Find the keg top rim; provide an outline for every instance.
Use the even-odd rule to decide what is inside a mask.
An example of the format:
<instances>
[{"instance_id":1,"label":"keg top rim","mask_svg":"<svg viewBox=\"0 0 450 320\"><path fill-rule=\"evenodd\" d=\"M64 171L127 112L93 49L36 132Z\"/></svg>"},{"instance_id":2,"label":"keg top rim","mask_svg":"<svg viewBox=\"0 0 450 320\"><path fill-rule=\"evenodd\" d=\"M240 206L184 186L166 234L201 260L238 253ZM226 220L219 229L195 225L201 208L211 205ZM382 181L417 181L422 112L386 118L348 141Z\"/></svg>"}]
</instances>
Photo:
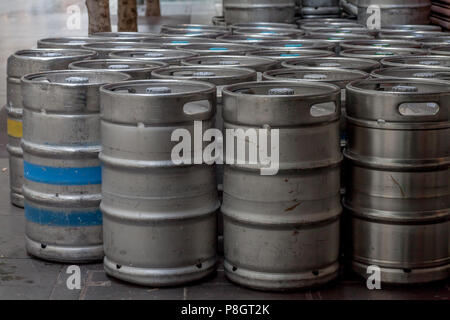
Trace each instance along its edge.
<instances>
[{"instance_id":1,"label":"keg top rim","mask_svg":"<svg viewBox=\"0 0 450 320\"><path fill-rule=\"evenodd\" d=\"M121 50L142 49L146 49L144 48L153 49L161 49L163 44L152 43L148 43L128 41L99 41L97 42L92 42L82 45L82 48L93 50L107 49L110 50Z\"/></svg>"},{"instance_id":2,"label":"keg top rim","mask_svg":"<svg viewBox=\"0 0 450 320\"><path fill-rule=\"evenodd\" d=\"M390 67L386 68L383 68L371 71L371 76L377 78L389 78L387 77L396 78L402 78L425 79L429 79L450 80L450 67L446 68L444 67L432 69L413 67L414 68L406 67ZM443 78L439 77L439 73L443 73L447 75L447 78ZM431 75L429 77L425 77L417 76L422 73ZM404 72L404 76L400 75ZM401 73L397 75L395 73Z\"/></svg>"},{"instance_id":3,"label":"keg top rim","mask_svg":"<svg viewBox=\"0 0 450 320\"><path fill-rule=\"evenodd\" d=\"M320 57L319 58L313 57L305 57L282 62L282 67L292 68L297 66L300 68L321 68L318 66L312 66L306 65L306 62L310 61L314 63L327 62L327 61L334 62L332 61L339 62L348 62L350 66L346 67L345 65L336 67L336 68L343 69L347 68L350 69L356 69L354 62L355 63L361 63L361 65L375 68L381 65L379 62L375 60L358 58L354 57L342 57ZM300 64L304 62L305 64Z\"/></svg>"},{"instance_id":4,"label":"keg top rim","mask_svg":"<svg viewBox=\"0 0 450 320\"><path fill-rule=\"evenodd\" d=\"M106 42L108 38L101 37L83 36L71 36L67 37L53 37L43 38L38 40L38 44L43 44L47 43L56 44L60 43L63 44L69 44L69 46L72 42L74 46L84 44L95 42L105 41Z\"/></svg>"},{"instance_id":5,"label":"keg top rim","mask_svg":"<svg viewBox=\"0 0 450 320\"><path fill-rule=\"evenodd\" d=\"M156 34L151 33L135 32L98 32L93 34L93 36L111 38L143 38L154 37L158 37L158 35Z\"/></svg>"},{"instance_id":6,"label":"keg top rim","mask_svg":"<svg viewBox=\"0 0 450 320\"><path fill-rule=\"evenodd\" d=\"M212 48L217 48L217 52L224 52L222 51L228 52L249 50L255 50L255 46L235 43L225 42L215 42L211 43L197 43L187 44L181 47L182 49L196 51L212 51Z\"/></svg>"},{"instance_id":7,"label":"keg top rim","mask_svg":"<svg viewBox=\"0 0 450 320\"><path fill-rule=\"evenodd\" d=\"M272 66L279 64L276 60L265 57L257 56L251 56L245 55L247 56L231 55L217 55L203 56L195 56L184 59L181 63L187 63L190 65L198 65L191 62L196 60L201 61L205 61L205 62L209 61L216 62L213 64L204 64L211 66L220 66L219 61L235 61L244 62L244 64L232 65L227 66L230 67L253 67L267 65L267 66L274 65Z\"/></svg>"},{"instance_id":8,"label":"keg top rim","mask_svg":"<svg viewBox=\"0 0 450 320\"><path fill-rule=\"evenodd\" d=\"M304 37L307 39L314 39L328 41L338 42L351 40L366 39L374 39L374 36L368 34L358 33L337 33L329 32L331 33L325 32L311 32Z\"/></svg>"},{"instance_id":9,"label":"keg top rim","mask_svg":"<svg viewBox=\"0 0 450 320\"><path fill-rule=\"evenodd\" d=\"M157 69L152 72L152 77L157 77L175 79L187 80L192 79L192 80L219 79L247 78L253 75L256 77L256 73L253 69L238 67L210 66L197 66L170 66L162 68ZM184 71L191 71L210 72L215 73L211 75L197 76L193 74L189 75L173 75L173 73L178 72L182 72Z\"/></svg>"},{"instance_id":10,"label":"keg top rim","mask_svg":"<svg viewBox=\"0 0 450 320\"><path fill-rule=\"evenodd\" d=\"M215 39L219 41L224 41L232 43L235 41L242 41L242 42L246 41L251 43L254 42L258 43L260 42L271 41L284 40L288 40L292 39L291 37L287 36L275 36L260 34L245 34L247 35L239 34L228 34L220 36Z\"/></svg>"},{"instance_id":11,"label":"keg top rim","mask_svg":"<svg viewBox=\"0 0 450 320\"><path fill-rule=\"evenodd\" d=\"M128 58L144 60L148 60L181 59L198 56L198 54L194 52L186 50L176 49L170 49L156 48L154 49L137 49L121 50L115 51L110 53L110 58L117 58L119 59ZM150 53L162 53L163 56L154 57L144 56ZM164 55L165 52L168 55ZM132 56L133 54L138 56Z\"/></svg>"},{"instance_id":12,"label":"keg top rim","mask_svg":"<svg viewBox=\"0 0 450 320\"><path fill-rule=\"evenodd\" d=\"M335 54L334 52L325 50L305 49L294 49L296 48L290 49L285 48L277 49L264 49L258 48L257 50L251 51L245 55L250 56L265 57L280 60L297 59L303 57L321 57L334 56Z\"/></svg>"},{"instance_id":13,"label":"keg top rim","mask_svg":"<svg viewBox=\"0 0 450 320\"><path fill-rule=\"evenodd\" d=\"M370 78L368 79L358 80L354 81L347 85L347 90L351 91L351 92L368 93L379 96L394 95L414 95L418 96L423 95L444 94L442 93L450 94L450 81L435 79L409 78ZM389 85L389 87L395 87L392 85L403 86L409 86L414 87L418 90L411 92L391 91L383 91L367 88L370 86L379 85L384 84ZM429 91L425 92L421 90L421 85L426 86L436 86L436 91Z\"/></svg>"},{"instance_id":14,"label":"keg top rim","mask_svg":"<svg viewBox=\"0 0 450 320\"><path fill-rule=\"evenodd\" d=\"M263 77L265 79L269 79L274 81L279 80L303 81L323 82L332 83L344 81L352 81L360 79L365 79L369 77L369 74L363 71L352 69L326 68L316 68L312 69L307 69L303 70L299 69L280 69L268 71L264 72ZM283 74L298 76L317 75L317 76L322 75L326 77L309 78L292 77L288 77L290 76L283 77ZM328 77L328 75L340 75L337 77Z\"/></svg>"},{"instance_id":15,"label":"keg top rim","mask_svg":"<svg viewBox=\"0 0 450 320\"><path fill-rule=\"evenodd\" d=\"M236 97L243 96L252 96L260 98L264 98L285 99L317 97L340 93L341 89L340 87L334 84L324 82L302 81L290 81L282 80L276 81L270 80L268 81L239 83L227 86L223 88L223 94L225 94ZM310 91L303 93L296 93L289 95L269 95L269 90L281 88L284 89L293 89L297 88L306 89L311 87L318 88L323 88L325 92L319 93L310 93ZM249 90L260 87L267 87L267 94L257 94L249 93L239 90Z\"/></svg>"},{"instance_id":16,"label":"keg top rim","mask_svg":"<svg viewBox=\"0 0 450 320\"><path fill-rule=\"evenodd\" d=\"M206 30L223 30L227 31L227 27L223 26L220 26L212 24L165 24L161 26L161 30L166 29L164 28L175 29L182 29L180 30L189 29L194 29L199 31ZM195 30L190 30L193 31Z\"/></svg>"},{"instance_id":17,"label":"keg top rim","mask_svg":"<svg viewBox=\"0 0 450 320\"><path fill-rule=\"evenodd\" d=\"M180 97L186 96L188 94L193 94L206 93L210 92L216 94L216 87L214 84L203 81L189 80L159 79L150 79L146 80L136 80L124 81L117 83L106 84L100 88L100 92L106 93L110 95L144 97L159 97L163 96ZM186 90L178 92L174 92L150 94L144 92L153 85L155 87L172 89L175 87L180 87L186 89L182 86L190 85L199 87L195 90ZM134 89L141 88L143 92L139 93L129 91L130 89ZM129 92L117 91L115 90L127 90Z\"/></svg>"},{"instance_id":18,"label":"keg top rim","mask_svg":"<svg viewBox=\"0 0 450 320\"><path fill-rule=\"evenodd\" d=\"M391 66L406 66L411 65L426 68L442 68L442 65L424 65L419 63L422 61L447 61L450 67L450 56L430 55L412 55L410 56L405 56L387 57L382 59L381 62L382 65Z\"/></svg>"},{"instance_id":19,"label":"keg top rim","mask_svg":"<svg viewBox=\"0 0 450 320\"><path fill-rule=\"evenodd\" d=\"M17 51L12 55L10 57L17 59L21 59L46 60L52 60L61 59L61 60L69 58L80 57L80 58L85 57L91 57L96 55L96 52L92 50L82 49L71 49L67 48L63 49L51 48L39 48L35 49L25 49ZM47 56L41 55L47 53L52 53L52 52L56 53L60 53L62 55L54 56Z\"/></svg>"},{"instance_id":20,"label":"keg top rim","mask_svg":"<svg viewBox=\"0 0 450 320\"><path fill-rule=\"evenodd\" d=\"M137 71L140 70L152 70L158 68L167 67L168 65L167 63L158 61L147 61L128 59L94 59L90 60L84 60L72 62L69 66L70 70L72 68L79 70L81 69L94 70L112 70L107 68L109 66L122 64L131 66L123 72ZM121 71L118 68L117 71Z\"/></svg>"},{"instance_id":21,"label":"keg top rim","mask_svg":"<svg viewBox=\"0 0 450 320\"><path fill-rule=\"evenodd\" d=\"M321 50L328 50L324 48L328 48L333 51L336 46L336 43L327 42L322 40L308 39L286 39L282 40L264 40L256 44L257 47L263 49L299 49L306 50L304 49ZM308 45L303 47L304 44Z\"/></svg>"},{"instance_id":22,"label":"keg top rim","mask_svg":"<svg viewBox=\"0 0 450 320\"><path fill-rule=\"evenodd\" d=\"M23 83L32 84L43 84L47 85L68 87L91 86L97 86L112 82L116 82L125 81L131 79L131 76L125 73L109 70L111 71L104 70L100 71L96 70L56 70L54 71L49 71L30 74L24 76L20 79ZM68 78L77 78L75 77L84 78L88 78L89 82L83 83L71 83L64 80ZM91 82L91 76L100 76L102 80L96 80Z\"/></svg>"},{"instance_id":23,"label":"keg top rim","mask_svg":"<svg viewBox=\"0 0 450 320\"><path fill-rule=\"evenodd\" d=\"M297 25L295 24L286 23L268 22L260 21L262 22L256 22L236 23L231 25L232 30L233 29L246 28L262 28L262 27L266 28L270 28L293 29L297 29Z\"/></svg>"}]
</instances>

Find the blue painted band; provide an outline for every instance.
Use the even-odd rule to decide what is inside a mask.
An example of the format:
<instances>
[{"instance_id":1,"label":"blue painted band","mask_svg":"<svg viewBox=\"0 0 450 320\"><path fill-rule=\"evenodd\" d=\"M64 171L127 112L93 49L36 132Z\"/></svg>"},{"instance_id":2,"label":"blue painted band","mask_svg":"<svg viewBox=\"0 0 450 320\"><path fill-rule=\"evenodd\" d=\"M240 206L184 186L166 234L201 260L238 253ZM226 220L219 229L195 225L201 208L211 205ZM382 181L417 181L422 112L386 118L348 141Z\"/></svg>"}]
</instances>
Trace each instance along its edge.
<instances>
[{"instance_id":1,"label":"blue painted band","mask_svg":"<svg viewBox=\"0 0 450 320\"><path fill-rule=\"evenodd\" d=\"M279 56L284 57L296 57L301 55L299 54L282 54Z\"/></svg>"},{"instance_id":2,"label":"blue painted band","mask_svg":"<svg viewBox=\"0 0 450 320\"><path fill-rule=\"evenodd\" d=\"M24 175L25 179L36 182L54 185L92 185L101 184L101 166L91 167L70 168L68 167L50 167L37 165L24 161Z\"/></svg>"},{"instance_id":3,"label":"blue painted band","mask_svg":"<svg viewBox=\"0 0 450 320\"><path fill-rule=\"evenodd\" d=\"M173 41L170 43L175 44L188 44L191 42L187 41Z\"/></svg>"},{"instance_id":4,"label":"blue painted band","mask_svg":"<svg viewBox=\"0 0 450 320\"><path fill-rule=\"evenodd\" d=\"M45 209L38 208L25 204L25 216L28 221L38 224L43 225L51 226L68 227L79 227L98 226L102 225L102 215L100 210L84 211L56 211Z\"/></svg>"},{"instance_id":5,"label":"blue painted band","mask_svg":"<svg viewBox=\"0 0 450 320\"><path fill-rule=\"evenodd\" d=\"M302 44L285 44L285 47L301 47L304 45Z\"/></svg>"},{"instance_id":6,"label":"blue painted band","mask_svg":"<svg viewBox=\"0 0 450 320\"><path fill-rule=\"evenodd\" d=\"M221 47L212 47L208 50L215 51L227 51L228 49L229 48Z\"/></svg>"}]
</instances>

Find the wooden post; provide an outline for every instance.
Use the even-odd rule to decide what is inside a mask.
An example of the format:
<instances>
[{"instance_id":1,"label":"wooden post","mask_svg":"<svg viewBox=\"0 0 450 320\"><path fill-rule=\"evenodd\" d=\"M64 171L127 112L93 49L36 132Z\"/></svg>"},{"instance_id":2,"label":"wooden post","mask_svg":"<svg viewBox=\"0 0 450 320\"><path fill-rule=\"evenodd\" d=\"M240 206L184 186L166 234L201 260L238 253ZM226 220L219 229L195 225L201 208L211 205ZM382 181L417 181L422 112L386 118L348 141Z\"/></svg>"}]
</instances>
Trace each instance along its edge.
<instances>
[{"instance_id":1,"label":"wooden post","mask_svg":"<svg viewBox=\"0 0 450 320\"><path fill-rule=\"evenodd\" d=\"M138 32L138 25L137 4L137 0L118 0L118 32Z\"/></svg>"},{"instance_id":2,"label":"wooden post","mask_svg":"<svg viewBox=\"0 0 450 320\"><path fill-rule=\"evenodd\" d=\"M109 0L86 0L86 4L88 12L89 22L89 34L93 34L99 32L111 32L111 25L109 7Z\"/></svg>"},{"instance_id":3,"label":"wooden post","mask_svg":"<svg viewBox=\"0 0 450 320\"><path fill-rule=\"evenodd\" d=\"M157 17L161 16L160 4L160 0L146 0L146 16L148 17L153 16L157 16Z\"/></svg>"}]
</instances>

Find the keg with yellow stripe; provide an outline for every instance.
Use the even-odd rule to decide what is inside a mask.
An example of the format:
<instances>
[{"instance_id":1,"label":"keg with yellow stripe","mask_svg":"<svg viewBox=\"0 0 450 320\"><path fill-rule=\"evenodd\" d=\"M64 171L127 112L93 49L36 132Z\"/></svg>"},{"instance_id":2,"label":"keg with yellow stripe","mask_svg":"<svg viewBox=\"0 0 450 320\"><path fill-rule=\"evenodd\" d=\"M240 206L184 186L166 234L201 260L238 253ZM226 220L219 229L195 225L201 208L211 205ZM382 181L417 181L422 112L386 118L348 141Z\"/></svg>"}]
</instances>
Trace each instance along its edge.
<instances>
[{"instance_id":1,"label":"keg with yellow stripe","mask_svg":"<svg viewBox=\"0 0 450 320\"><path fill-rule=\"evenodd\" d=\"M8 58L7 73L7 100L6 109L8 114L7 125L8 142L7 149L9 154L11 201L14 205L24 207L24 199L22 194L23 174L23 153L20 144L22 136L22 98L20 78L26 74L44 71L62 69L66 69L71 62L95 57L97 53L86 50L59 49L34 49L30 50L21 50L15 53Z\"/></svg>"}]
</instances>

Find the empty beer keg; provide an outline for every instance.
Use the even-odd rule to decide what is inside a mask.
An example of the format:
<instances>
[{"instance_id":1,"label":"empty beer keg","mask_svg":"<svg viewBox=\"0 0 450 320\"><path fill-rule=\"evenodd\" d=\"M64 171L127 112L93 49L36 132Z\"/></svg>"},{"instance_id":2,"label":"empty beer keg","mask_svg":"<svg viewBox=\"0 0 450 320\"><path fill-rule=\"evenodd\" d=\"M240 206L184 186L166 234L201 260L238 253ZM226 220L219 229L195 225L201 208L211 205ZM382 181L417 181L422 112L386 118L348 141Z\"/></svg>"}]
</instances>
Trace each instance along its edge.
<instances>
[{"instance_id":1,"label":"empty beer keg","mask_svg":"<svg viewBox=\"0 0 450 320\"><path fill-rule=\"evenodd\" d=\"M138 49L158 49L162 48L162 44L150 43L126 42L119 42L116 41L112 42L99 42L89 43L82 46L83 49L90 50L97 52L99 59L108 59L110 53L127 50Z\"/></svg>"},{"instance_id":2,"label":"empty beer keg","mask_svg":"<svg viewBox=\"0 0 450 320\"><path fill-rule=\"evenodd\" d=\"M22 142L24 161L24 178L23 193L25 198L26 238L26 249L29 254L46 260L77 263L97 261L103 258L102 231L102 217L99 207L101 196L101 171L98 156L100 149L100 102L99 87L104 84L126 80L130 77L122 73L108 72L64 70L31 74L22 78L24 136Z\"/></svg>"},{"instance_id":3,"label":"empty beer keg","mask_svg":"<svg viewBox=\"0 0 450 320\"><path fill-rule=\"evenodd\" d=\"M341 44L342 50L353 49L365 49L384 48L388 50L390 48L422 48L422 45L418 42L414 41L400 40L378 39L371 40L358 40L345 42Z\"/></svg>"},{"instance_id":4,"label":"empty beer keg","mask_svg":"<svg viewBox=\"0 0 450 320\"><path fill-rule=\"evenodd\" d=\"M428 69L420 68L398 67L393 67L389 68L386 68L375 70L370 75L375 78L393 78L408 79L412 78L421 79L431 79L450 80L450 68L438 68Z\"/></svg>"},{"instance_id":5,"label":"empty beer keg","mask_svg":"<svg viewBox=\"0 0 450 320\"><path fill-rule=\"evenodd\" d=\"M226 23L231 25L239 23L262 22L291 23L294 21L295 11L295 0L223 0L223 10Z\"/></svg>"},{"instance_id":6,"label":"empty beer keg","mask_svg":"<svg viewBox=\"0 0 450 320\"><path fill-rule=\"evenodd\" d=\"M248 52L255 50L255 47L251 45L240 44L230 43L220 43L204 43L184 45L176 48L191 51L201 56L210 55L244 55Z\"/></svg>"},{"instance_id":7,"label":"empty beer keg","mask_svg":"<svg viewBox=\"0 0 450 320\"><path fill-rule=\"evenodd\" d=\"M259 49L261 50L252 51L247 53L248 56L253 56L269 58L281 62L299 58L302 57L313 57L317 58L335 56L335 52L323 50L303 49Z\"/></svg>"},{"instance_id":8,"label":"empty beer keg","mask_svg":"<svg viewBox=\"0 0 450 320\"><path fill-rule=\"evenodd\" d=\"M103 226L105 256L104 263L105 271L111 276L134 283L153 286L167 286L180 285L203 278L215 271L217 238L215 213L219 206L213 166L204 164L201 158L204 142L191 139L201 139L205 131L213 126L216 102L216 87L206 82L170 80L141 80L103 86L101 92L102 118L101 122L102 144L101 154L103 183L101 208L103 215ZM192 137L182 155L191 163L179 163L173 157L174 149L179 143L177 130ZM202 122L199 132L194 131L196 121ZM201 160L196 165L198 152Z\"/></svg>"},{"instance_id":9,"label":"empty beer keg","mask_svg":"<svg viewBox=\"0 0 450 320\"><path fill-rule=\"evenodd\" d=\"M268 36L255 34L247 35L243 35L230 34L222 36L221 36L216 39L216 40L226 42L245 44L251 45L265 42L266 41L287 40L293 38L286 36Z\"/></svg>"},{"instance_id":10,"label":"empty beer keg","mask_svg":"<svg viewBox=\"0 0 450 320\"><path fill-rule=\"evenodd\" d=\"M7 67L7 102L6 106L7 116L7 129L8 141L7 150L9 154L10 196L11 201L15 206L24 207L24 201L22 192L23 178L23 153L20 144L23 133L23 125L22 118L23 110L21 84L20 78L27 74L51 70L66 69L71 62L86 59L94 58L97 54L92 51L73 49L32 49L18 51L8 58Z\"/></svg>"},{"instance_id":11,"label":"empty beer keg","mask_svg":"<svg viewBox=\"0 0 450 320\"><path fill-rule=\"evenodd\" d=\"M335 278L338 272L340 199L339 167L342 157L339 146L340 91L336 85L322 83L282 81L244 83L225 87L223 91L224 111L224 129L232 131L231 140L227 132L225 143L227 147L224 180L224 196L222 209L224 220L225 273L230 280L241 285L262 290L287 290L323 284ZM271 160L263 156L257 157L251 162L241 160L254 158L256 153L267 148L270 140ZM232 154L227 153L235 147L242 152ZM266 138L256 138L266 134Z\"/></svg>"},{"instance_id":12,"label":"empty beer keg","mask_svg":"<svg viewBox=\"0 0 450 320\"><path fill-rule=\"evenodd\" d=\"M425 68L435 68L450 67L450 57L446 56L435 56L433 55L427 56L413 56L393 57L385 58L380 61L383 67L405 67L412 68L410 67Z\"/></svg>"},{"instance_id":13,"label":"empty beer keg","mask_svg":"<svg viewBox=\"0 0 450 320\"><path fill-rule=\"evenodd\" d=\"M344 205L349 213L351 239L349 244L353 271L366 278L369 265L381 268L381 282L398 284L423 283L445 279L450 276L449 224L450 210L450 147L449 143L450 129L449 113L450 97L449 82L437 80L399 79L372 79L352 82L347 88L347 111L348 145L344 153L348 164Z\"/></svg>"},{"instance_id":14,"label":"empty beer keg","mask_svg":"<svg viewBox=\"0 0 450 320\"><path fill-rule=\"evenodd\" d=\"M290 40L281 40L276 41L270 40L266 40L256 44L259 47L265 49L307 49L320 50L335 51L336 45L332 43L315 40L309 39L292 39Z\"/></svg>"},{"instance_id":15,"label":"empty beer keg","mask_svg":"<svg viewBox=\"0 0 450 320\"><path fill-rule=\"evenodd\" d=\"M82 49L82 46L89 43L100 42L110 42L115 40L102 37L89 37L66 37L50 38L46 38L38 40L37 44L38 48L50 48L57 49L55 48L64 49ZM140 41L139 39L134 41ZM131 41L132 40L126 40Z\"/></svg>"},{"instance_id":16,"label":"empty beer keg","mask_svg":"<svg viewBox=\"0 0 450 320\"><path fill-rule=\"evenodd\" d=\"M344 57L353 58L358 58L375 60L379 61L387 57L398 56L417 55L415 56L427 54L425 50L413 48L375 48L373 49L350 49L344 50L340 52L340 56Z\"/></svg>"}]
</instances>

